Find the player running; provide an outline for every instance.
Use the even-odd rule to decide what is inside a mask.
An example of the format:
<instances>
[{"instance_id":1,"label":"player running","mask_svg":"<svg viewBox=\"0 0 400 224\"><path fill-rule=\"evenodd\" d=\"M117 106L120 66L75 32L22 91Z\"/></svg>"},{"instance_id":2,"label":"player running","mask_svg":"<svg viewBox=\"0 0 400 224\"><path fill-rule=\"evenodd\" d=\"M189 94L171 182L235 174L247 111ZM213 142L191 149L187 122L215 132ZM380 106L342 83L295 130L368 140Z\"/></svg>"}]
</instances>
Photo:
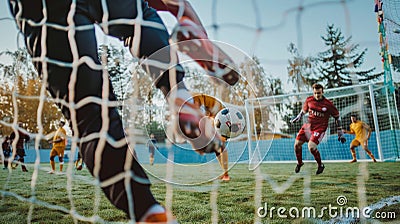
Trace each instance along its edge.
<instances>
[{"instance_id":1,"label":"player running","mask_svg":"<svg viewBox=\"0 0 400 224\"><path fill-rule=\"evenodd\" d=\"M210 122L213 123L215 122L213 120L218 112L224 108L225 108L224 105L215 98L209 95L205 94L194 93L193 96L194 104L200 107L205 113L205 115L212 119ZM215 153L220 165L224 172L220 178L222 181L226 182L230 181L230 177L228 173L228 153L226 149L225 148L225 144L226 140L224 137L223 142L224 140L224 144L221 148L219 152L215 151Z\"/></svg>"},{"instance_id":2,"label":"player running","mask_svg":"<svg viewBox=\"0 0 400 224\"><path fill-rule=\"evenodd\" d=\"M63 128L65 124L65 121L60 120L58 124L58 128L51 142L53 145L50 154L50 162L51 170L47 173L52 174L56 173L55 172L55 157L58 156L59 162L59 169L61 173L63 171L64 157L64 153L66 146L66 138L67 140L66 130Z\"/></svg>"},{"instance_id":3,"label":"player running","mask_svg":"<svg viewBox=\"0 0 400 224\"><path fill-rule=\"evenodd\" d=\"M30 136L21 131L23 127L23 123L22 122L18 122L18 128L17 132L14 131L10 136L10 140L12 143L12 147L16 146L16 154L18 157L18 162L21 163L21 167L23 172L29 172L24 164L24 158L26 155L25 151L24 144L30 140ZM13 144L15 144L14 141L16 141L16 145ZM16 166L18 166L18 163L16 163Z\"/></svg>"},{"instance_id":4,"label":"player running","mask_svg":"<svg viewBox=\"0 0 400 224\"><path fill-rule=\"evenodd\" d=\"M321 160L320 152L318 151L317 147L323 138L327 129L330 116L334 117L337 128L338 140L343 143L346 141L342 128L339 112L332 102L324 97L323 86L319 84L313 84L313 96L308 97L305 102L300 113L290 121L292 123L300 121L304 114L309 113L308 123L303 124L297 135L294 147L296 157L298 162L294 171L298 173L304 164L302 160L302 145L306 142L308 142L308 147L315 159L318 165L318 168L316 172L317 175L322 173L325 167Z\"/></svg>"},{"instance_id":5,"label":"player running","mask_svg":"<svg viewBox=\"0 0 400 224\"><path fill-rule=\"evenodd\" d=\"M360 120L357 119L357 115L351 115L351 118L350 131L345 131L345 133L352 134L356 135L355 136L350 145L350 150L353 158L354 159L349 162L352 163L357 162L355 148L361 145L361 146L371 158L373 162L377 162L374 156L370 150L368 148L368 141L371 135L372 130L370 126L364 122Z\"/></svg>"}]
</instances>

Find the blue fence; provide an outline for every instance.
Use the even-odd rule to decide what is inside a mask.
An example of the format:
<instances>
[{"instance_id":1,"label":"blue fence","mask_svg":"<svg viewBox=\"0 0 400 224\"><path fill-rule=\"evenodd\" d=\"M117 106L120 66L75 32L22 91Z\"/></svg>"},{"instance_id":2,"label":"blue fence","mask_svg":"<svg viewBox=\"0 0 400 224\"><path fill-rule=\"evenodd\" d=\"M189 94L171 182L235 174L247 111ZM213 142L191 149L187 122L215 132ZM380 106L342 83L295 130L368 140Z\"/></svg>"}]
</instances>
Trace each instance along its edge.
<instances>
[{"instance_id":1,"label":"blue fence","mask_svg":"<svg viewBox=\"0 0 400 224\"><path fill-rule=\"evenodd\" d=\"M175 163L195 163L216 162L215 155L213 154L200 155L194 151L188 150L189 144L176 145L168 149L165 144L158 144L159 149L155 153L155 163L165 163L171 154ZM259 150L259 154L263 159L263 161L292 161L296 160L293 150L294 138L284 138L286 139L263 140L258 142L257 146ZM339 143L335 135L330 136L321 143L319 148L323 160L352 160L349 150L350 143L354 136L345 134L345 137L349 140L344 144ZM381 132L381 143L384 160L399 157L399 151L397 143L400 139L400 130L395 131L385 131ZM229 162L245 162L249 160L248 144L245 140L241 142L230 142L228 146L229 158ZM50 149L44 149L38 150L38 155L36 150L27 149L25 161L32 164L39 154L41 162L49 162ZM135 149L138 158L141 163L149 163L149 154L146 145L138 144ZM376 157L379 158L378 150L375 133L372 133L369 143L369 148ZM309 152L307 148L307 144L303 144L303 160L314 160L313 156ZM66 149L65 161L76 160L78 151L73 155ZM360 146L357 155L364 153ZM252 148L255 148L256 142L252 142Z\"/></svg>"}]
</instances>

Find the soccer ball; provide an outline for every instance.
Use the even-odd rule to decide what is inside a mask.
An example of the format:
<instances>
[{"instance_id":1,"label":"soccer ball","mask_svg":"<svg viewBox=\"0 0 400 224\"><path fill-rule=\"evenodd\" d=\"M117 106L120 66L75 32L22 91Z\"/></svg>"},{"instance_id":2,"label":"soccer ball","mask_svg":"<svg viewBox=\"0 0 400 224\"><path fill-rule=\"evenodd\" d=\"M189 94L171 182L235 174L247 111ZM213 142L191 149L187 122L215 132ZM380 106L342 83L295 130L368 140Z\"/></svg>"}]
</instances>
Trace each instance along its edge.
<instances>
[{"instance_id":1,"label":"soccer ball","mask_svg":"<svg viewBox=\"0 0 400 224\"><path fill-rule=\"evenodd\" d=\"M222 136L226 138L233 138L238 136L243 133L244 130L246 125L244 116L243 115L240 111L234 108L225 108L221 110L220 110L215 117L214 121L214 125L218 133Z\"/></svg>"}]
</instances>

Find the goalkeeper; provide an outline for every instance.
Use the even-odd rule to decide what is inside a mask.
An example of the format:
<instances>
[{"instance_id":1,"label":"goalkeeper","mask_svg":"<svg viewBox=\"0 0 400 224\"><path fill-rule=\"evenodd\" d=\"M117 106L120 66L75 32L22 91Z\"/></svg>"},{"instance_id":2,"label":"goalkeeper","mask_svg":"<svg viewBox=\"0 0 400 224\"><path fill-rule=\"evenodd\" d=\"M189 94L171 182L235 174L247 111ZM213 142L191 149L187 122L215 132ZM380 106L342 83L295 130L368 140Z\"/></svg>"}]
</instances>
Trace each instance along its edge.
<instances>
[{"instance_id":1,"label":"goalkeeper","mask_svg":"<svg viewBox=\"0 0 400 224\"><path fill-rule=\"evenodd\" d=\"M323 86L319 84L313 84L312 88L313 90L313 96L308 97L305 102L300 113L290 121L292 123L300 121L305 112L309 114L308 119L308 123L303 124L297 135L294 146L295 156L296 154L297 164L295 168L295 172L298 173L304 164L302 160L302 145L306 142L308 142L308 147L315 159L318 165L316 173L317 175L322 173L325 167L321 160L320 152L318 151L317 147L323 138L327 129L330 116L334 117L337 128L338 139L341 143L345 143L346 139L344 137L338 110L337 109L330 100L326 99L323 94Z\"/></svg>"},{"instance_id":2,"label":"goalkeeper","mask_svg":"<svg viewBox=\"0 0 400 224\"><path fill-rule=\"evenodd\" d=\"M101 23L101 27L105 33L120 39L135 57L147 58L149 62L146 69L154 81L154 85L161 90L177 116L175 125L181 129L180 134L189 142L196 151L210 153L219 150L223 144L219 135L207 135L199 124L204 115L201 111L193 108L188 100L192 97L183 82L184 72L180 65L176 63L176 74L170 76L171 56L169 45L169 34L158 13L144 1L124 0L86 0L74 1L8 0L11 12L15 18L17 26L23 34L27 48L39 73L45 80L47 89L54 98L65 100L68 104L60 104L64 117L68 119L75 133L81 140L80 148L83 159L90 172L102 183L127 171L125 167L125 161L131 161L128 157L133 157L128 148L127 144L115 146L114 142L125 138L121 118L114 106L109 106L104 113L104 105L100 101L117 101L108 77L103 76L104 67L100 63L95 32L95 24ZM132 158L129 170L134 175L128 188L124 179L102 186L102 189L111 203L137 221L166 221L167 215L164 208L157 202L150 190L150 183L146 174L138 162ZM107 141L100 141L99 136L107 135ZM176 94L169 94L172 88L177 88ZM132 25L132 20L137 25ZM70 109L67 105L73 105ZM105 131L103 125L107 127Z\"/></svg>"}]
</instances>

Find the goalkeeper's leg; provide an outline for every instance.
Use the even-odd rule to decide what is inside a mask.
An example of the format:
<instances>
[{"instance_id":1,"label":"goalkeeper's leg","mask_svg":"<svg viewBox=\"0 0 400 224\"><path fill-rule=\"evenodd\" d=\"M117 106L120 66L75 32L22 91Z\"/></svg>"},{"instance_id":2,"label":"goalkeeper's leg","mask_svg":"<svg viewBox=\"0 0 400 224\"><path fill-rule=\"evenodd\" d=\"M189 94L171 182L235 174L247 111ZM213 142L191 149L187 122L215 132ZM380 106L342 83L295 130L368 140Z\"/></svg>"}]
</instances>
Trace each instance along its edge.
<instances>
[{"instance_id":1,"label":"goalkeeper's leg","mask_svg":"<svg viewBox=\"0 0 400 224\"><path fill-rule=\"evenodd\" d=\"M101 2L78 1L76 7L76 12L73 19L76 26L90 25L83 30L74 30L73 36L68 36L68 31L58 29L50 26L46 28L46 57L51 60L45 64L38 62L34 63L39 71L46 65L47 69L43 72L48 72L48 89L52 96L64 99L68 102L71 95L75 98L70 100L76 103L87 97L95 97L102 98L103 92L103 84L102 71L89 67L90 63L100 64L97 52L97 44L93 24L97 17L102 19L102 11L97 10ZM150 185L148 181L137 181L141 180L147 180L147 176L136 160L132 160L131 169L135 175L135 181L131 180L131 189L125 189L124 180L102 187L106 195L114 205L123 210L132 217L134 215L129 212L129 200L126 191L131 191L134 204L134 214L137 219L143 216L148 209L157 203L150 191ZM101 162L94 163L99 139L82 142L80 148L85 162L91 173L101 181L106 180L124 171L124 165L127 155L131 156L126 145L116 148L107 143L101 149ZM41 54L41 36L42 30L40 26L31 26L20 18L32 20L38 24L43 18L42 13L42 0L23 1L22 8L29 8L29 10L19 10L17 2L10 0L11 12L17 17L17 22L23 33L29 50L32 56L38 58ZM66 118L73 119L72 125L77 125L78 133L74 133L81 138L100 131L103 120L101 116L102 106L92 102L84 105L75 111L76 115L71 118L70 108L62 107L62 111ZM168 46L168 37L166 30L161 34L153 30L161 31L156 28L150 28L143 25L142 36L148 44L140 44L140 55L150 55L161 46ZM48 22L66 27L71 1L47 1ZM116 141L124 137L122 123L116 109L109 107L107 111L109 120L108 129L108 135ZM136 13L136 1L109 1L108 6L119 6L116 8L110 7L109 10L121 18ZM157 77L157 87L166 93L171 89L168 73L164 73L161 77ZM201 118L192 120L190 116L181 116L180 124L184 125L188 122L196 123ZM84 57L92 59L71 69L72 62ZM146 18L159 18L147 7L144 13ZM214 139L211 144L204 146L206 150L217 147L220 141ZM110 84L108 100L116 100ZM71 74L76 76L76 80L73 86L69 89ZM169 50L167 54L157 54L155 59L160 59L169 55ZM133 29L121 29L131 35L133 34ZM110 26L110 31L116 32L122 27L116 26L114 31ZM178 73L177 82L183 77L183 73ZM95 166L100 166L99 172L94 173ZM131 7L125 7L127 3ZM54 61L62 63L51 63Z\"/></svg>"},{"instance_id":2,"label":"goalkeeper's leg","mask_svg":"<svg viewBox=\"0 0 400 224\"><path fill-rule=\"evenodd\" d=\"M228 171L228 153L226 149L221 152L221 153L216 155L220 165L223 170L223 173L221 177L219 178L223 181L230 181L230 177Z\"/></svg>"},{"instance_id":3,"label":"goalkeeper's leg","mask_svg":"<svg viewBox=\"0 0 400 224\"><path fill-rule=\"evenodd\" d=\"M79 58L86 56L91 58L96 64L100 64L98 58L94 27L76 32L70 44L67 32L53 28L47 26L46 49L46 55L49 59L68 64L66 66L49 62L46 64L34 63L39 71L46 65L48 74L48 89L52 96L69 101L69 97L72 90L75 104L86 97L93 97L102 98L103 82L102 71L92 69L85 63L78 66L77 70L71 67L73 59L72 52L79 53ZM107 197L114 205L127 213L131 217L135 216L137 221L152 207L157 203L150 190L150 184L146 174L137 161L133 160L129 167L136 177L131 180L129 189L125 188L124 179L102 187ZM92 174L100 181L104 181L125 171L124 166L127 156L131 156L126 144L118 149L107 143L103 148L98 148L99 138L83 142L80 147L84 161ZM91 102L76 110L76 118L70 123L77 126L80 139L93 133L99 133L104 121L101 116L102 109L101 105ZM42 19L42 1L23 1L22 8L30 10L21 10L16 1L10 1L11 10L14 16L19 15L25 18L38 22ZM71 1L47 2L48 22L60 25L67 26L65 18L70 9ZM21 27L29 50L33 57L38 57L41 53L40 45L42 28L25 25ZM122 123L116 109L109 107L108 112L109 121L107 134L113 139L118 140L124 138ZM91 25L94 21L86 16L86 7L78 4L74 19L75 25ZM76 82L72 89L68 89L71 75L77 72ZM70 109L62 106L62 112L66 118L71 119ZM102 150L100 161L95 161L96 150ZM133 200L134 213L130 213L129 199ZM111 88L109 94L109 100L116 100ZM100 166L99 174L94 173L94 166ZM70 46L76 44L78 52L72 51ZM127 192L132 193L132 198L128 198Z\"/></svg>"}]
</instances>

